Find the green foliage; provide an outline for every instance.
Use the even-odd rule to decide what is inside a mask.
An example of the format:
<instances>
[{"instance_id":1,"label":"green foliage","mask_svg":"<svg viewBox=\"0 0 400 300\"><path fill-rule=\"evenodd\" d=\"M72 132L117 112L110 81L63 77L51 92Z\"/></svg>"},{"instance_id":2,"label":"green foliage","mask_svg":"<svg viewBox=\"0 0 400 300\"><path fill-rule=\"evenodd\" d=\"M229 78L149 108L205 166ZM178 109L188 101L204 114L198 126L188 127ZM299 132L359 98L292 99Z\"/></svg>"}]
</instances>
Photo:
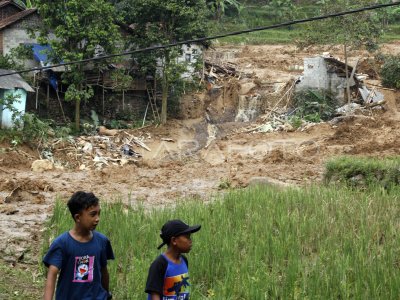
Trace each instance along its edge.
<instances>
[{"instance_id":1,"label":"green foliage","mask_svg":"<svg viewBox=\"0 0 400 300\"><path fill-rule=\"evenodd\" d=\"M79 85L77 86L73 83L69 85L65 94L65 100L68 101L88 101L94 94L93 88L90 86L86 86L83 88Z\"/></svg>"},{"instance_id":2,"label":"green foliage","mask_svg":"<svg viewBox=\"0 0 400 300\"><path fill-rule=\"evenodd\" d=\"M10 142L14 146L20 145L26 143L38 147L50 139L55 137L64 138L68 136L71 132L70 128L66 127L56 127L51 120L43 120L39 118L34 114L26 113L22 115L18 113L15 117L16 126L12 128L8 129L2 129L1 132L0 140Z\"/></svg>"},{"instance_id":3,"label":"green foliage","mask_svg":"<svg viewBox=\"0 0 400 300\"><path fill-rule=\"evenodd\" d=\"M0 299L16 300L23 299L41 299L43 296L43 289L44 279L40 276L36 276L35 272L28 272L26 267L30 265L25 263L26 259L25 260L26 254L23 259L24 263L20 264L20 263L15 264L10 268L10 262L6 262L6 260L0 260L0 275L2 279L0 282ZM24 249L24 254L26 250L27 251L36 252L35 249ZM14 242L18 242L17 238ZM35 268L37 263L34 263Z\"/></svg>"},{"instance_id":4,"label":"green foliage","mask_svg":"<svg viewBox=\"0 0 400 300\"><path fill-rule=\"evenodd\" d=\"M310 22L304 25L305 30L302 35L297 41L298 45L302 47L314 44L341 44L358 48L365 46L367 50L377 50L378 39L382 33L382 25L376 12L372 11L366 11L345 16L326 19L314 22ZM348 10L369 5L369 1L365 0L355 0L351 1L345 0L326 1L324 0L317 3L319 10L318 15L323 15Z\"/></svg>"},{"instance_id":5,"label":"green foliage","mask_svg":"<svg viewBox=\"0 0 400 300\"><path fill-rule=\"evenodd\" d=\"M384 58L384 63L380 72L382 83L382 85L386 87L400 89L400 55L395 56L391 55L389 55Z\"/></svg>"},{"instance_id":6,"label":"green foliage","mask_svg":"<svg viewBox=\"0 0 400 300\"><path fill-rule=\"evenodd\" d=\"M232 16L226 15L219 20L210 20L212 35L275 24L281 22L276 20L287 21L293 19L300 19L322 15L326 12L321 3L317 4L316 1L291 1L295 7L284 16L279 16L283 11L276 9L271 9L266 5L272 1L241 1L240 16ZM307 25L295 25L288 28L284 28L261 31L233 36L218 40L219 43L226 44L274 44L291 43L295 42L301 46L306 46L310 44L330 43L337 44L337 40L341 43L342 39L337 39L332 33L332 38L328 37L324 39L325 33L318 34L319 27L322 21L318 21L313 28ZM386 8L388 17L386 22L384 22L384 9L375 10L369 14L373 17L373 27L378 26L381 35L379 41L390 41L399 39L400 33L398 21L390 15L396 16L396 7ZM372 43L365 41L372 49L376 47L378 40L374 29L371 33ZM365 4L365 6L371 5L371 1L362 3L348 1L352 6L358 8ZM317 38L310 38L310 35L322 35L321 39ZM346 8L338 6L337 10L343 11ZM332 4L337 3L337 0L328 2ZM353 33L358 37L358 29ZM362 31L369 35L368 29ZM359 15L354 15L353 18L357 19ZM366 25L361 23L361 27ZM381 0L388 2L389 0ZM340 24L336 27L340 28Z\"/></svg>"},{"instance_id":7,"label":"green foliage","mask_svg":"<svg viewBox=\"0 0 400 300\"><path fill-rule=\"evenodd\" d=\"M112 242L116 260L109 263L110 287L116 299L139 299L144 297L143 289L150 264L161 252L155 248L160 243L159 230L165 221L172 218L179 218L191 224L202 224L202 229L192 236L193 250L188 254L190 269L191 298L196 299L394 299L400 294L400 270L397 266L400 243L398 236L398 218L400 214L400 194L398 189L383 193L380 188L367 191L355 191L341 187L317 187L285 189L276 189L269 187L259 187L229 193L225 197L205 204L201 201L184 201L167 208L146 209L133 199L129 206L110 198L108 203L102 202L102 213L98 230L108 236ZM72 219L63 201L57 201L43 239L44 243L42 254L47 251L50 241L73 226Z\"/></svg>"},{"instance_id":8,"label":"green foliage","mask_svg":"<svg viewBox=\"0 0 400 300\"><path fill-rule=\"evenodd\" d=\"M294 17L296 13L296 6L294 5L292 0L271 0L266 6L266 8L272 12L276 21L288 21L294 19Z\"/></svg>"},{"instance_id":9,"label":"green foliage","mask_svg":"<svg viewBox=\"0 0 400 300\"><path fill-rule=\"evenodd\" d=\"M114 69L111 74L111 78L115 84L113 87L114 90L119 91L127 90L132 84L133 80L132 76L129 75L127 70L121 69Z\"/></svg>"},{"instance_id":10,"label":"green foliage","mask_svg":"<svg viewBox=\"0 0 400 300\"><path fill-rule=\"evenodd\" d=\"M223 178L225 179L222 179L218 186L218 189L221 190L230 189L232 185L230 180L227 178Z\"/></svg>"},{"instance_id":11,"label":"green foliage","mask_svg":"<svg viewBox=\"0 0 400 300\"><path fill-rule=\"evenodd\" d=\"M22 44L16 47L11 50L12 56L17 59L32 59L33 57L32 50L32 46L30 45L26 45Z\"/></svg>"},{"instance_id":12,"label":"green foliage","mask_svg":"<svg viewBox=\"0 0 400 300\"><path fill-rule=\"evenodd\" d=\"M321 121L321 118L320 113L316 112L314 113L308 114L304 116L304 120L311 122L317 123Z\"/></svg>"},{"instance_id":13,"label":"green foliage","mask_svg":"<svg viewBox=\"0 0 400 300\"><path fill-rule=\"evenodd\" d=\"M54 52L52 56L53 60L57 58L66 62L92 58L102 52L109 54L116 52L116 46L120 40L120 36L118 28L115 22L118 18L113 5L105 0L94 0L89 2L76 0L67 1L61 0L38 0L34 2L37 6L44 26L40 28L41 33L39 41L45 44L50 44ZM68 87L66 95L66 100L76 101L75 120L76 129L79 130L80 109L79 108L81 102L90 99L93 94L92 89L85 84L84 77L84 68L80 65L70 65L62 76L63 81ZM92 68L100 69L109 61L103 60L94 64ZM49 33L51 32L57 37L54 39L49 39Z\"/></svg>"},{"instance_id":14,"label":"green foliage","mask_svg":"<svg viewBox=\"0 0 400 300\"><path fill-rule=\"evenodd\" d=\"M49 121L39 119L35 114L25 113L22 118L23 126L21 131L22 135L23 142L32 141L32 142L36 141L47 140L50 136L54 136L54 132L51 126L51 122Z\"/></svg>"},{"instance_id":15,"label":"green foliage","mask_svg":"<svg viewBox=\"0 0 400 300\"><path fill-rule=\"evenodd\" d=\"M289 117L289 123L294 127L292 128L296 129L300 128L303 123L302 118L296 115Z\"/></svg>"},{"instance_id":16,"label":"green foliage","mask_svg":"<svg viewBox=\"0 0 400 300\"><path fill-rule=\"evenodd\" d=\"M295 116L299 117L311 122L318 122L322 120L326 121L331 119L334 113L337 104L334 98L328 91L320 90L306 90L295 93L293 99L293 106L296 110Z\"/></svg>"},{"instance_id":17,"label":"green foliage","mask_svg":"<svg viewBox=\"0 0 400 300\"><path fill-rule=\"evenodd\" d=\"M388 14L388 22L396 22L400 21L400 7L396 6L398 7L393 7L389 9Z\"/></svg>"},{"instance_id":18,"label":"green foliage","mask_svg":"<svg viewBox=\"0 0 400 300\"><path fill-rule=\"evenodd\" d=\"M24 65L22 61L24 59L31 59L32 57L32 51L31 46L23 45L18 46L12 49L11 50L9 54L1 55L0 56L0 69L16 70L20 70L24 69Z\"/></svg>"},{"instance_id":19,"label":"green foliage","mask_svg":"<svg viewBox=\"0 0 400 300\"><path fill-rule=\"evenodd\" d=\"M5 54L7 55L0 55L0 68L2 69L13 70L17 70L22 68L22 67L15 59L15 57L9 54Z\"/></svg>"},{"instance_id":20,"label":"green foliage","mask_svg":"<svg viewBox=\"0 0 400 300\"><path fill-rule=\"evenodd\" d=\"M382 186L386 188L389 188L400 185L400 157L388 157L381 159L362 157L357 158L353 157L340 157L335 159L330 160L326 165L325 182L330 183L343 183L350 186L367 187Z\"/></svg>"},{"instance_id":21,"label":"green foliage","mask_svg":"<svg viewBox=\"0 0 400 300\"><path fill-rule=\"evenodd\" d=\"M242 8L242 6L240 2L236 0L210 0L212 1L207 1L207 5L211 11L214 16L215 19L219 21L225 14L227 9L232 8L234 8L237 12L239 16Z\"/></svg>"},{"instance_id":22,"label":"green foliage","mask_svg":"<svg viewBox=\"0 0 400 300\"><path fill-rule=\"evenodd\" d=\"M114 119L110 121L110 128L113 129L120 129L129 128L129 126L128 126L126 121L122 120L116 120Z\"/></svg>"},{"instance_id":23,"label":"green foliage","mask_svg":"<svg viewBox=\"0 0 400 300\"><path fill-rule=\"evenodd\" d=\"M206 36L207 30L207 10L205 0L196 1L176 0L155 0L153 1L141 0L126 1L119 2L120 12L124 15L125 23L130 24L134 24L131 43L140 48L152 46L159 44L167 44L188 39L193 39ZM174 83L178 81L182 80L181 76L187 69L186 63L181 63L176 60L181 53L181 47L178 48L171 48L138 54L134 57L145 75L157 75L162 89L162 101L161 122L165 124L167 116L167 101L168 95L175 87Z\"/></svg>"},{"instance_id":24,"label":"green foliage","mask_svg":"<svg viewBox=\"0 0 400 300\"><path fill-rule=\"evenodd\" d=\"M1 106L2 110L6 110L10 111L12 115L12 119L15 120L19 117L20 117L20 114L13 104L16 102L20 102L20 95L10 94L6 93L1 99L0 97L0 108ZM0 111L1 114L3 112L1 111Z\"/></svg>"}]
</instances>

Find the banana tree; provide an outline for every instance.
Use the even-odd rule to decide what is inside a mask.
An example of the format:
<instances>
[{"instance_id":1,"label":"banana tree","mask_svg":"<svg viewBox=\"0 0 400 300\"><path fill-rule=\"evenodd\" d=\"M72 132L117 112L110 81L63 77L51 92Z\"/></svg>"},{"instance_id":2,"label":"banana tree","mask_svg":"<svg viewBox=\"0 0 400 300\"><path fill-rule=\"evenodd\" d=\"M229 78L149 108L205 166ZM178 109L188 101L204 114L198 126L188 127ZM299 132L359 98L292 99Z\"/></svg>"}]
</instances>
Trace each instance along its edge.
<instances>
[{"instance_id":1,"label":"banana tree","mask_svg":"<svg viewBox=\"0 0 400 300\"><path fill-rule=\"evenodd\" d=\"M225 10L230 6L234 7L239 13L241 9L241 4L236 0L215 0L213 1L207 1L207 5L214 11L214 15L217 20L220 20L225 13Z\"/></svg>"},{"instance_id":2,"label":"banana tree","mask_svg":"<svg viewBox=\"0 0 400 300\"><path fill-rule=\"evenodd\" d=\"M276 22L278 21L282 21L285 19L291 19L293 16L295 12L295 5L294 5L292 0L271 0L265 7L270 10L272 15L273 15Z\"/></svg>"}]
</instances>

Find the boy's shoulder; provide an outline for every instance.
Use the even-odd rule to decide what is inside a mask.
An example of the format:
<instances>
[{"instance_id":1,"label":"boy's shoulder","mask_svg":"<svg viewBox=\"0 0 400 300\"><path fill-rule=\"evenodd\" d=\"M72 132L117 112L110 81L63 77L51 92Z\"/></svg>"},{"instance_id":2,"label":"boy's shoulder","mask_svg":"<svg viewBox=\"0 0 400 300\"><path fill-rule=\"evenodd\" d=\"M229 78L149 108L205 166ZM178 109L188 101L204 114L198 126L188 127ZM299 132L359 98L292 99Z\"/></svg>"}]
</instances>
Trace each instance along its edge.
<instances>
[{"instance_id":1,"label":"boy's shoulder","mask_svg":"<svg viewBox=\"0 0 400 300\"><path fill-rule=\"evenodd\" d=\"M161 254L151 263L154 264L168 265L169 261L165 256L164 254ZM186 264L188 267L188 260L186 256L182 255L181 256L182 259Z\"/></svg>"},{"instance_id":2,"label":"boy's shoulder","mask_svg":"<svg viewBox=\"0 0 400 300\"><path fill-rule=\"evenodd\" d=\"M168 264L168 260L165 258L163 254L161 254L155 258L152 263L153 264L158 264L165 265L163 264L167 265Z\"/></svg>"},{"instance_id":3,"label":"boy's shoulder","mask_svg":"<svg viewBox=\"0 0 400 300\"><path fill-rule=\"evenodd\" d=\"M69 238L69 231L65 231L67 232L64 232L55 238L53 242L55 244L64 242L68 240Z\"/></svg>"},{"instance_id":4,"label":"boy's shoulder","mask_svg":"<svg viewBox=\"0 0 400 300\"><path fill-rule=\"evenodd\" d=\"M109 240L107 236L97 231L93 231L93 237L103 240L107 240L107 241Z\"/></svg>"},{"instance_id":5,"label":"boy's shoulder","mask_svg":"<svg viewBox=\"0 0 400 300\"><path fill-rule=\"evenodd\" d=\"M74 239L70 236L69 231L67 231L63 233L56 237L52 243L53 244L58 244L65 245L65 243L73 242ZM104 242L108 242L109 240L105 235L99 232L95 231L93 231L93 238L99 241Z\"/></svg>"}]
</instances>

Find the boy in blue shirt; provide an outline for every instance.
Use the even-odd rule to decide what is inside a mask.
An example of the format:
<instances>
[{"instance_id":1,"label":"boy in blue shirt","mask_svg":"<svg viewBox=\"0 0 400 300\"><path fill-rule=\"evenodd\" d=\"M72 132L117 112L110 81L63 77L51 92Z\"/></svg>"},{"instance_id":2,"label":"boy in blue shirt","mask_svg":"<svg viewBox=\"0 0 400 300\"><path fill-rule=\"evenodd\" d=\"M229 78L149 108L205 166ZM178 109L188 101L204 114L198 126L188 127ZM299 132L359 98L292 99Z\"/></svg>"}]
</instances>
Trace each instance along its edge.
<instances>
[{"instance_id":1,"label":"boy in blue shirt","mask_svg":"<svg viewBox=\"0 0 400 300\"><path fill-rule=\"evenodd\" d=\"M148 293L148 300L189 300L190 293L189 284L188 262L186 257L180 254L189 252L192 246L192 242L190 237L192 233L199 231L201 227L200 225L190 226L180 220L171 220L164 224L161 230L160 236L164 242L157 248L159 249L166 244L168 245L167 250L153 261L150 267L147 280L145 292Z\"/></svg>"},{"instance_id":2,"label":"boy in blue shirt","mask_svg":"<svg viewBox=\"0 0 400 300\"><path fill-rule=\"evenodd\" d=\"M53 299L56 281L59 272L57 284L56 295L56 300L95 300L103 300L112 298L109 288L109 275L107 267L107 260L114 259L114 254L110 242L107 237L95 230L100 218L100 211L99 200L93 193L89 193L78 191L72 195L67 204L75 223L74 227L69 231L62 234L55 239L51 245L47 253L43 259L43 263L48 267L47 279L45 287L44 300L49 300Z\"/></svg>"}]
</instances>

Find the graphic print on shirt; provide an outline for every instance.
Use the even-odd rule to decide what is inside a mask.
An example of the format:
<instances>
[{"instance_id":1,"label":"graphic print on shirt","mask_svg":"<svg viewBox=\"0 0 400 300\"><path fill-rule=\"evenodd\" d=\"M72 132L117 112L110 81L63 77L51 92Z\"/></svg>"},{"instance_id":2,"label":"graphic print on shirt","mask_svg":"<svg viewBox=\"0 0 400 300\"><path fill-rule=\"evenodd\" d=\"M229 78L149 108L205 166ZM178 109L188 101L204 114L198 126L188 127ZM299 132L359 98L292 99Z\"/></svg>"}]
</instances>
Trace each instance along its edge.
<instances>
[{"instance_id":1,"label":"graphic print on shirt","mask_svg":"<svg viewBox=\"0 0 400 300\"><path fill-rule=\"evenodd\" d=\"M164 294L163 300L188 300L189 298L189 285L190 287L189 281L189 277L188 273L184 273L186 274L181 274L176 276L168 277L167 276L164 280L164 287L163 296Z\"/></svg>"},{"instance_id":2,"label":"graphic print on shirt","mask_svg":"<svg viewBox=\"0 0 400 300\"><path fill-rule=\"evenodd\" d=\"M93 280L93 271L94 261L95 257L86 255L87 256L75 257L74 275L73 282L92 282Z\"/></svg>"}]
</instances>

